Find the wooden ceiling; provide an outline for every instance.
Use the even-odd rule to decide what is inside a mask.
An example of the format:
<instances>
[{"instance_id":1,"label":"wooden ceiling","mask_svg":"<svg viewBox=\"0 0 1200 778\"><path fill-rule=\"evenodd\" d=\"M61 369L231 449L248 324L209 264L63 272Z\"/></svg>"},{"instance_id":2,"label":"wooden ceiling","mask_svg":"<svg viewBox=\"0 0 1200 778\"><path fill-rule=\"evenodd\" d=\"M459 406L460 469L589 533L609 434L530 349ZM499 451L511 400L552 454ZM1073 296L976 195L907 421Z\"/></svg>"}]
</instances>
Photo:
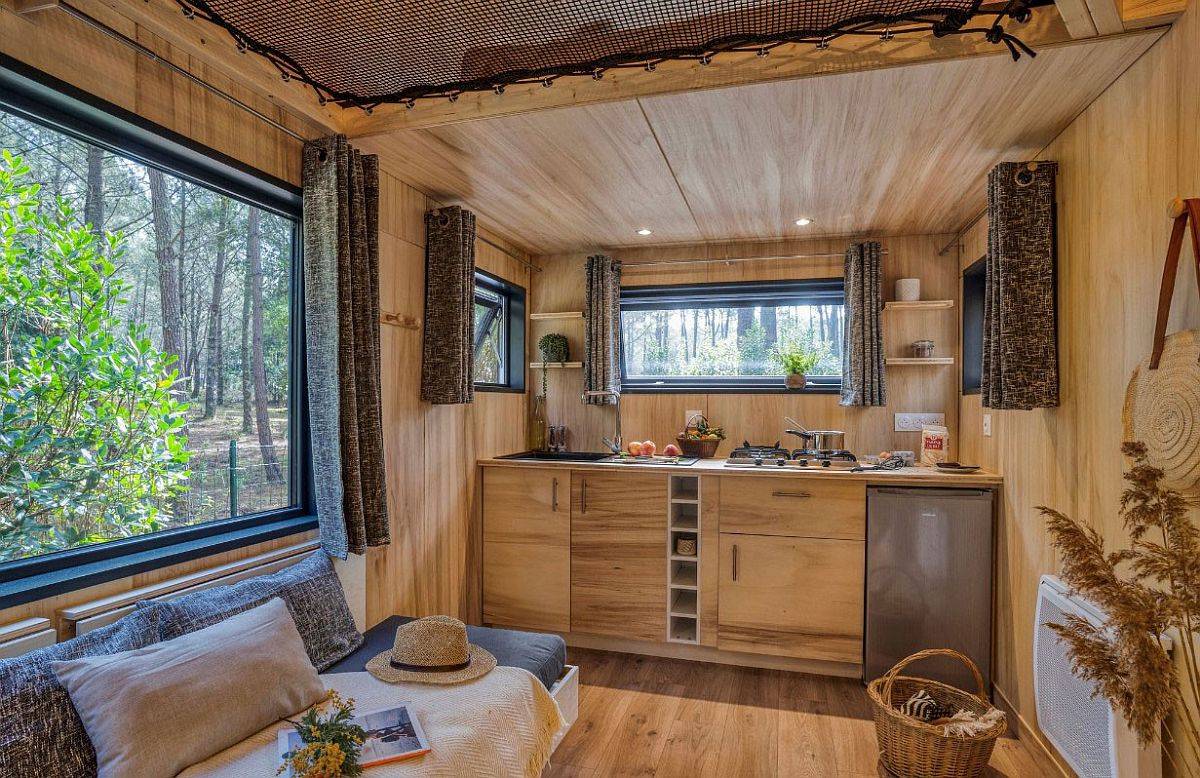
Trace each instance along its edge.
<instances>
[{"instance_id":1,"label":"wooden ceiling","mask_svg":"<svg viewBox=\"0 0 1200 778\"><path fill-rule=\"evenodd\" d=\"M931 234L956 230L982 208L985 171L1000 160L1027 158L1045 146L1162 34L1158 29L1042 49L1037 58L1014 63L1005 54L586 105L361 138L355 143L382 155L398 174L442 201L462 203L477 211L511 240L540 254L652 243L850 234ZM793 225L800 216L815 220L807 229ZM652 237L638 237L636 229L653 229Z\"/></svg>"}]
</instances>

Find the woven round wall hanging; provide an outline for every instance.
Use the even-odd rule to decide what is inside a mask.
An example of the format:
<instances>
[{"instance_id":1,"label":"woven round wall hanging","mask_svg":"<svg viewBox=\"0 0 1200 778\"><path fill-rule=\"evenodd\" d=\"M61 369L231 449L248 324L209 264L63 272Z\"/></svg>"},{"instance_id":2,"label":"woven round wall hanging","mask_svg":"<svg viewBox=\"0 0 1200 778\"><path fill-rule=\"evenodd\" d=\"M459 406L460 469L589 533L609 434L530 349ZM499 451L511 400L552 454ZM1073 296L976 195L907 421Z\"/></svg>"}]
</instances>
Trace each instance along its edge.
<instances>
[{"instance_id":1,"label":"woven round wall hanging","mask_svg":"<svg viewBox=\"0 0 1200 778\"><path fill-rule=\"evenodd\" d=\"M1175 206L1175 220L1162 280L1152 354L1134 370L1127 388L1123 417L1125 440L1142 442L1146 447L1148 464L1164 472L1162 485L1186 494L1200 494L1200 331L1190 330L1165 335L1183 241L1190 218L1193 250L1200 275L1200 199L1189 199Z\"/></svg>"}]
</instances>

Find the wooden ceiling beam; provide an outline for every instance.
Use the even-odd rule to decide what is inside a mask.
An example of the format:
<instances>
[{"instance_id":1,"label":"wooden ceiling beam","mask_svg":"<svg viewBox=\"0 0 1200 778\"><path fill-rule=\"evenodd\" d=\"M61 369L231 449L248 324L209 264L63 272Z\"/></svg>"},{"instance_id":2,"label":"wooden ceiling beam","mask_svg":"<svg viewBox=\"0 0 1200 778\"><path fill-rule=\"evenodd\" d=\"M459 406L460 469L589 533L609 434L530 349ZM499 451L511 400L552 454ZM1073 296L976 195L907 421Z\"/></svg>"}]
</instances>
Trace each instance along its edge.
<instances>
[{"instance_id":1,"label":"wooden ceiling beam","mask_svg":"<svg viewBox=\"0 0 1200 778\"><path fill-rule=\"evenodd\" d=\"M844 37L833 42L826 51L809 44L793 44L777 47L765 57L736 52L717 55L707 67L695 61L671 61L660 64L653 72L639 68L608 70L600 81L589 77L562 78L549 88L539 84L509 85L501 96L491 92L463 93L454 103L446 99L418 100L413 108L392 104L380 106L373 113L351 112L346 115L345 132L353 138L408 129L425 128L556 108L608 102L703 89L720 88L987 55L1004 52L1004 48L987 42L982 35L936 37L925 35L898 36L887 43L874 37ZM1054 5L1035 10L1032 20L1024 26L1008 23L1009 29L1034 49L1072 40L1073 36Z\"/></svg>"},{"instance_id":2,"label":"wooden ceiling beam","mask_svg":"<svg viewBox=\"0 0 1200 778\"><path fill-rule=\"evenodd\" d=\"M227 31L200 18L188 19L174 0L71 0L80 10L95 15L98 8L117 13L168 42L188 55L254 91L271 102L329 132L341 132L346 110L332 104L321 105L313 89L297 81L284 81L279 72L268 60L253 54L239 52L235 43Z\"/></svg>"},{"instance_id":3,"label":"wooden ceiling beam","mask_svg":"<svg viewBox=\"0 0 1200 778\"><path fill-rule=\"evenodd\" d=\"M1055 0L1055 4L1072 38L1079 39L1097 36L1097 30L1086 0Z\"/></svg>"},{"instance_id":4,"label":"wooden ceiling beam","mask_svg":"<svg viewBox=\"0 0 1200 778\"><path fill-rule=\"evenodd\" d=\"M1121 16L1126 29L1142 28L1171 23L1188 9L1188 0L1121 0Z\"/></svg>"}]
</instances>

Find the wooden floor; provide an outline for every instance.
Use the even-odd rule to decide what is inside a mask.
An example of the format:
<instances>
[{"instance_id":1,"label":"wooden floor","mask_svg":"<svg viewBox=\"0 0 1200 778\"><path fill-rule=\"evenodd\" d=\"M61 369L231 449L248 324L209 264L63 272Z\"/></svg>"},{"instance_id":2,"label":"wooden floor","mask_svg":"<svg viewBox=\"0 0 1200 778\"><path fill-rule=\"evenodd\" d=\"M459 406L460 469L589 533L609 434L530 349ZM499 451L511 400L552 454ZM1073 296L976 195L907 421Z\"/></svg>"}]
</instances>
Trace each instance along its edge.
<instances>
[{"instance_id":1,"label":"wooden floor","mask_svg":"<svg viewBox=\"0 0 1200 778\"><path fill-rule=\"evenodd\" d=\"M556 751L545 775L554 777L640 775L697 777L702 776L881 776L869 701L860 681L774 671L571 648L568 662L580 666L581 690L579 719ZM991 776L1045 776L1023 743L1009 737L1000 741L991 761Z\"/></svg>"}]
</instances>

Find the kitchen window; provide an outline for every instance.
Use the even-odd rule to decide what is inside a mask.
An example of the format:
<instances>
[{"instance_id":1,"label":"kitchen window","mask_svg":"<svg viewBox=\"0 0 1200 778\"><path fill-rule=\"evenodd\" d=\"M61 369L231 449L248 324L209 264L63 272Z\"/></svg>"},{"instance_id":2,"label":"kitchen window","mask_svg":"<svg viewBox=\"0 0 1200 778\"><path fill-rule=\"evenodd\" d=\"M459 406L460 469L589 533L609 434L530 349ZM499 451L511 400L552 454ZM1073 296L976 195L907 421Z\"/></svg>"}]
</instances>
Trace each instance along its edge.
<instances>
[{"instance_id":1,"label":"kitchen window","mask_svg":"<svg viewBox=\"0 0 1200 778\"><path fill-rule=\"evenodd\" d=\"M841 278L719 284L626 287L621 290L622 387L625 391L728 392L786 392L784 373L774 356L777 352L797 347L814 350L821 354L817 367L808 377L808 392L836 392L840 387L844 317L844 286Z\"/></svg>"},{"instance_id":2,"label":"kitchen window","mask_svg":"<svg viewBox=\"0 0 1200 778\"><path fill-rule=\"evenodd\" d=\"M0 67L0 218L8 229L0 249L0 446L0 607L313 528L303 372L304 342L300 253L301 195L296 188L247 168L117 108L84 96L29 70Z\"/></svg>"},{"instance_id":3,"label":"kitchen window","mask_svg":"<svg viewBox=\"0 0 1200 778\"><path fill-rule=\"evenodd\" d=\"M525 387L525 289L484 271L476 271L474 302L474 381L476 389L487 391L502 391L523 392Z\"/></svg>"}]
</instances>

